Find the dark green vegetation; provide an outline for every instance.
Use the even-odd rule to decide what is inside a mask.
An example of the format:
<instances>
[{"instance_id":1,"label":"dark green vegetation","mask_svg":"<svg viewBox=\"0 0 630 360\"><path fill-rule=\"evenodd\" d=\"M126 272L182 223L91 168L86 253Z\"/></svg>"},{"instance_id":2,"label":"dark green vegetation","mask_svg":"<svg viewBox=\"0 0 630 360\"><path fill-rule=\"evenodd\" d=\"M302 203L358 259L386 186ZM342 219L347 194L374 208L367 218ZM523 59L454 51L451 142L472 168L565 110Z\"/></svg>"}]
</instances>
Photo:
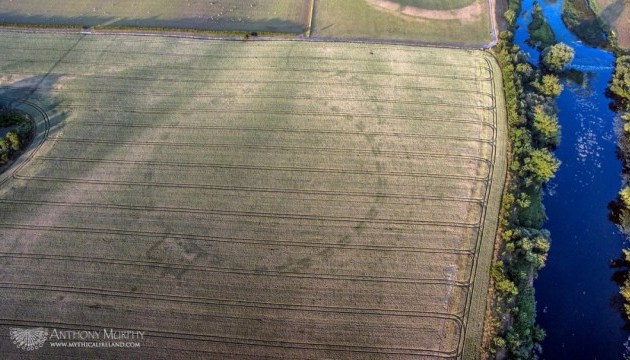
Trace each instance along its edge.
<instances>
[{"instance_id":1,"label":"dark green vegetation","mask_svg":"<svg viewBox=\"0 0 630 360\"><path fill-rule=\"evenodd\" d=\"M509 180L503 200L499 257L493 268L492 273L496 295L491 332L495 334L488 346L489 352L505 351L510 359L534 359L540 351L540 343L546 334L536 323L536 307L533 284L538 270L544 267L550 245L550 233L542 227L546 216L542 200L542 190L546 182L552 178L559 166L559 162L551 152L560 140L560 130L556 113L555 99L563 89L557 77L546 69L536 69L526 62L526 57L513 42L513 32L507 31L500 34L500 40L495 52L503 71L504 88L507 108L511 154L509 169ZM515 4L504 14L513 30L517 8Z\"/></svg>"},{"instance_id":2,"label":"dark green vegetation","mask_svg":"<svg viewBox=\"0 0 630 360\"><path fill-rule=\"evenodd\" d=\"M508 6L508 8L503 15L503 16L508 24L513 28L513 24L515 24L517 17L521 10L521 1L519 0L507 0Z\"/></svg>"},{"instance_id":3,"label":"dark green vegetation","mask_svg":"<svg viewBox=\"0 0 630 360\"><path fill-rule=\"evenodd\" d=\"M618 145L619 152L623 165L624 186L620 192L617 201L613 204L614 214L613 218L626 234L630 235L630 56L619 56L616 62L615 72L609 88L611 94L614 100L623 125ZM624 300L624 311L630 321L630 270L630 249L623 249L621 259L615 263L626 268L623 274L624 279L621 285L620 293Z\"/></svg>"},{"instance_id":4,"label":"dark green vegetation","mask_svg":"<svg viewBox=\"0 0 630 360\"><path fill-rule=\"evenodd\" d=\"M564 0L562 11L562 18L567 27L582 40L591 46L604 47L608 45L608 38L607 34L610 34L610 30L606 24L595 14L590 5L590 0Z\"/></svg>"},{"instance_id":5,"label":"dark green vegetation","mask_svg":"<svg viewBox=\"0 0 630 360\"><path fill-rule=\"evenodd\" d=\"M532 13L532 20L528 26L528 30L530 35L528 42L531 46L541 50L556 43L556 37L551 27L546 20L539 4L536 1Z\"/></svg>"},{"instance_id":6,"label":"dark green vegetation","mask_svg":"<svg viewBox=\"0 0 630 360\"><path fill-rule=\"evenodd\" d=\"M614 97L619 103L623 109L630 111L630 56L619 56L616 62L616 66L612 81L611 80L610 90Z\"/></svg>"},{"instance_id":7,"label":"dark green vegetation","mask_svg":"<svg viewBox=\"0 0 630 360\"><path fill-rule=\"evenodd\" d=\"M26 115L8 108L0 105L0 135L4 135L0 139L0 168L8 163L17 157L22 149L26 147L31 138L34 127L30 118Z\"/></svg>"},{"instance_id":8,"label":"dark green vegetation","mask_svg":"<svg viewBox=\"0 0 630 360\"><path fill-rule=\"evenodd\" d=\"M472 4L477 0L392 0L392 2L400 4L402 6L411 6L416 7L421 9L434 10L452 10L462 8Z\"/></svg>"}]
</instances>

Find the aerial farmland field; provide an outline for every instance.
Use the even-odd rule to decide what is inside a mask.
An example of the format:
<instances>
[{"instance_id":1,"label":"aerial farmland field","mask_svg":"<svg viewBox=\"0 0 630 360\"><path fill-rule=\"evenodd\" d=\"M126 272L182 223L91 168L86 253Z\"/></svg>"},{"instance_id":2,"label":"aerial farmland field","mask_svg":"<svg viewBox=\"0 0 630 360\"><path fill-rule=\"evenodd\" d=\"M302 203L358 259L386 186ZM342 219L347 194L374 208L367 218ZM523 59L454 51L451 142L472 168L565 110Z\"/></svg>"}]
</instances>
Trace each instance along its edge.
<instances>
[{"instance_id":1,"label":"aerial farmland field","mask_svg":"<svg viewBox=\"0 0 630 360\"><path fill-rule=\"evenodd\" d=\"M289 33L303 33L306 29L309 20L311 5L310 0L216 0L210 1L198 0L120 1L80 0L62 1L32 0L22 0L18 1L0 1L0 23L45 26L104 26L150 28L170 28L224 31L255 31Z\"/></svg>"},{"instance_id":2,"label":"aerial farmland field","mask_svg":"<svg viewBox=\"0 0 630 360\"><path fill-rule=\"evenodd\" d=\"M415 42L434 43L468 46L482 46L492 41L491 19L488 0L445 0L441 1L425 0L315 0L312 24L313 37L334 38L384 39Z\"/></svg>"},{"instance_id":3,"label":"aerial farmland field","mask_svg":"<svg viewBox=\"0 0 630 360\"><path fill-rule=\"evenodd\" d=\"M475 358L480 346L490 264L505 173L505 120L501 83L496 63L486 52L396 45L282 41L207 41L153 37L3 33L0 39L0 99L34 115L38 132L28 152L0 178L0 348L8 357L24 354L12 345L7 330L11 325L68 329L116 328L146 331L147 335L139 349L107 349L106 356L140 355L152 358L384 358ZM43 347L35 351L50 358L93 356L96 350Z\"/></svg>"},{"instance_id":4,"label":"aerial farmland field","mask_svg":"<svg viewBox=\"0 0 630 360\"><path fill-rule=\"evenodd\" d=\"M9 25L50 27L55 26L95 27L99 29L116 28L160 29L165 31L182 30L196 30L222 33L239 31L260 32L290 35L302 35L325 38L378 39L481 47L493 41L489 0L258 0L226 0L204 1L200 0L148 1L62 1L22 0L18 1L0 1L0 24Z\"/></svg>"}]
</instances>

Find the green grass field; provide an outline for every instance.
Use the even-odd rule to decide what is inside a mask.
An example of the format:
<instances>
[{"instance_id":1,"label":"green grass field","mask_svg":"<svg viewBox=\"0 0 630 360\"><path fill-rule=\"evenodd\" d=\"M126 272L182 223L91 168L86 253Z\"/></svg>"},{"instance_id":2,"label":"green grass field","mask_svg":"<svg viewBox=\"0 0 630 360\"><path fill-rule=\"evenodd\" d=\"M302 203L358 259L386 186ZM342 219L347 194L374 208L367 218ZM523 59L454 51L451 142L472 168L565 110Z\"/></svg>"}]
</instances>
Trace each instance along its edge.
<instances>
[{"instance_id":1,"label":"green grass field","mask_svg":"<svg viewBox=\"0 0 630 360\"><path fill-rule=\"evenodd\" d=\"M499 71L492 57L480 51L347 43L201 41L143 37L2 34L0 38L0 99L33 114L38 122L38 134L26 155L0 178L0 262L0 346L7 357L24 355L8 339L8 326L34 326L70 329L116 328L147 331L140 349L110 349L106 354L117 357L172 358L399 358L476 356L480 342L492 250L505 171L505 121ZM98 350L41 348L36 355L49 357L94 357Z\"/></svg>"},{"instance_id":2,"label":"green grass field","mask_svg":"<svg viewBox=\"0 0 630 360\"><path fill-rule=\"evenodd\" d=\"M479 5L482 9L480 15L472 15L470 19L465 20L459 19L432 19L412 16L403 14L396 10L389 11L371 4L366 0L316 0L314 9L313 24L313 36L318 37L349 38L371 38L433 43L439 43L481 46L491 41L490 18L487 2L479 0ZM391 2L398 5L406 1Z\"/></svg>"},{"instance_id":3,"label":"green grass field","mask_svg":"<svg viewBox=\"0 0 630 360\"><path fill-rule=\"evenodd\" d=\"M45 25L97 26L160 28L175 28L220 31L250 31L292 33L299 34L306 30L310 7L309 0L219 0L207 1L203 0L143 1L116 1L78 0L67 1L22 0L18 1L0 1L0 23L11 24Z\"/></svg>"}]
</instances>

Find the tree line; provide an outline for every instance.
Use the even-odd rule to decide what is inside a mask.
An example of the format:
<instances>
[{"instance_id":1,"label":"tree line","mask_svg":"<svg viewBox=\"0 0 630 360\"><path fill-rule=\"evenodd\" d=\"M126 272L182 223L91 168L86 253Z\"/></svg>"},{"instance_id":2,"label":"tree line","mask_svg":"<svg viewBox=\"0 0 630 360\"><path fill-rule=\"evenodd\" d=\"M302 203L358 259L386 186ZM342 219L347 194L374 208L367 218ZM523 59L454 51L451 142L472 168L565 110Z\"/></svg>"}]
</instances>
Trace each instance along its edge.
<instances>
[{"instance_id":1,"label":"tree line","mask_svg":"<svg viewBox=\"0 0 630 360\"><path fill-rule=\"evenodd\" d=\"M624 55L617 58L613 77L609 85L609 95L614 99L616 109L620 115L622 126L621 132L618 141L618 153L623 165L623 174L624 184L620 192L617 200L612 207L616 209L614 219L626 235L630 235L630 56ZM630 248L625 248L619 261L614 262L614 265L625 268L620 288L620 294L623 299L624 312L628 320L630 319Z\"/></svg>"},{"instance_id":2,"label":"tree line","mask_svg":"<svg viewBox=\"0 0 630 360\"><path fill-rule=\"evenodd\" d=\"M508 119L510 146L507 190L503 198L500 224L499 257L493 266L491 274L495 294L491 322L491 331L495 334L486 349L491 355L501 351L511 359L535 359L541 351L540 344L545 336L544 330L536 324L536 306L533 282L538 272L545 264L551 240L549 231L543 228L546 217L542 199L544 186L555 174L560 164L553 151L560 141L561 136L557 113L556 99L563 89L559 76L573 60L574 50L563 43L557 44L553 32L545 39L550 41L529 40L541 48L540 68L535 67L528 62L527 56L513 41L516 19L521 7L520 0L509 0L509 8L504 15L509 25L509 30L501 33L494 52L502 71ZM546 27L543 14L535 10L535 16L543 16L533 28Z\"/></svg>"}]
</instances>

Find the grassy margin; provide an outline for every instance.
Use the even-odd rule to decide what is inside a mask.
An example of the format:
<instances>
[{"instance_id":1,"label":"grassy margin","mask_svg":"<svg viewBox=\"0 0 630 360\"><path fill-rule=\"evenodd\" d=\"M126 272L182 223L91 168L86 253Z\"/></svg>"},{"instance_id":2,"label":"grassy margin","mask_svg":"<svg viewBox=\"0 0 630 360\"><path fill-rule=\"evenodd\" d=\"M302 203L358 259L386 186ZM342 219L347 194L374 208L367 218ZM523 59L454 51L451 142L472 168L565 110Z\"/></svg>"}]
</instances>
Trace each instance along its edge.
<instances>
[{"instance_id":1,"label":"grassy margin","mask_svg":"<svg viewBox=\"0 0 630 360\"><path fill-rule=\"evenodd\" d=\"M487 196L481 241L477 261L468 320L466 326L466 332L463 355L463 359L478 359L482 349L482 343L487 305L491 299L488 297L490 286L490 272L493 262L495 245L499 227L499 218L501 207L501 200L503 196L507 177L507 164L508 160L507 153L507 115L502 81L494 75L492 81L496 101L494 114L496 127L495 132L496 139L493 157L493 170ZM501 74L501 70L496 59L490 53L486 52L484 57L493 70L493 74Z\"/></svg>"}]
</instances>

